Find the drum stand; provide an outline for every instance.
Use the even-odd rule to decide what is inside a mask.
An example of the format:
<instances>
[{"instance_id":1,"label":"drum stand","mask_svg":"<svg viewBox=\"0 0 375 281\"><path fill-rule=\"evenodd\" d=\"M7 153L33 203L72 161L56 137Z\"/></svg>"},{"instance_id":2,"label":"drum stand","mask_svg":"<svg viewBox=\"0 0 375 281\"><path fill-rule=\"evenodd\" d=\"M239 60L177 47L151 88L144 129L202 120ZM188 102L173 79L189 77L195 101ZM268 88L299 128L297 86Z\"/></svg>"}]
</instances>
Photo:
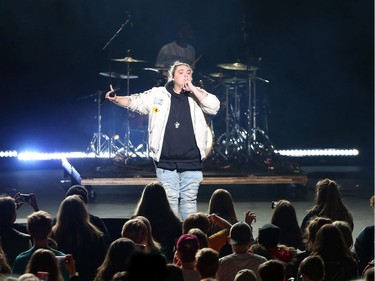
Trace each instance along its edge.
<instances>
[{"instance_id":1,"label":"drum stand","mask_svg":"<svg viewBox=\"0 0 375 281\"><path fill-rule=\"evenodd\" d=\"M246 157L245 151L246 147L247 132L240 124L241 115L240 102L239 83L240 81L235 78L227 80L229 81L225 82L224 80L225 88L226 107L225 124L226 124L225 129L226 127L225 133L219 136L217 142L218 146L216 150L217 153L226 160L231 159L239 159L242 157ZM234 96L231 103L230 95Z\"/></svg>"},{"instance_id":2,"label":"drum stand","mask_svg":"<svg viewBox=\"0 0 375 281\"><path fill-rule=\"evenodd\" d=\"M263 130L258 127L257 120L257 107L256 84L256 79L269 84L269 81L262 78L256 76L256 70L253 70L248 76L248 88L249 92L247 121L248 129L249 134L247 140L247 153L249 157L256 157L258 156L265 157L272 154L274 152L274 148L269 139L267 135Z\"/></svg>"},{"instance_id":3,"label":"drum stand","mask_svg":"<svg viewBox=\"0 0 375 281\"><path fill-rule=\"evenodd\" d=\"M125 123L125 128L124 143L122 143L123 148L123 153L121 153L121 156L124 157L125 164L127 164L128 160L132 158L143 157L148 155L148 147L147 142L144 142L136 147L132 144L130 136L131 136L130 123L130 115L129 110L126 110ZM126 63L127 82L127 86L126 95L129 96L130 94L130 62ZM128 54L129 56L129 52L128 50Z\"/></svg>"},{"instance_id":4,"label":"drum stand","mask_svg":"<svg viewBox=\"0 0 375 281\"><path fill-rule=\"evenodd\" d=\"M108 135L102 133L101 120L101 97L103 93L99 90L96 95L97 95L96 101L97 103L97 126L98 130L94 133L89 145L87 149L87 153L92 152L94 152L96 156L102 156L106 154L107 152L109 157L112 157L114 152L115 153L118 149L118 148L115 144L114 139L109 137Z\"/></svg>"}]
</instances>

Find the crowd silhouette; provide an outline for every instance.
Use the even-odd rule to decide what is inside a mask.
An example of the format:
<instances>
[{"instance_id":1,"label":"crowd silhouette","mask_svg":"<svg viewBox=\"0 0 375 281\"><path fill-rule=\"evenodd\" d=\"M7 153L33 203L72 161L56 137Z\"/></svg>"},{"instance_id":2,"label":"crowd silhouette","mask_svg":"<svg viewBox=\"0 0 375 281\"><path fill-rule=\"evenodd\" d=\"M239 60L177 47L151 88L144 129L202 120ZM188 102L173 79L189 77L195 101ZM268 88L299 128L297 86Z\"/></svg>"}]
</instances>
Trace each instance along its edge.
<instances>
[{"instance_id":1,"label":"crowd silhouette","mask_svg":"<svg viewBox=\"0 0 375 281\"><path fill-rule=\"evenodd\" d=\"M170 206L163 186L156 181L146 185L131 218L126 218L120 233L111 235L102 219L89 213L87 203L87 191L84 186L75 185L68 190L65 198L61 203L55 218L47 212L39 209L35 193L25 200L19 192L14 197L4 194L0 197L0 280L57 281L122 281L126 280L185 281L245 281L306 280L317 281L374 280L374 224L367 226L354 238L352 233L354 225L352 213L342 200L337 183L329 178L317 181L315 200L300 224L293 203L284 199L276 202L269 222L258 229L258 236L254 237L252 225L257 215L249 209L242 218L236 216L235 203L229 191L222 188L217 189L212 193L207 211L190 214L182 221L175 215ZM29 204L33 210L27 218L26 225L15 223L18 208ZM374 212L374 195L370 199L370 206Z\"/></svg>"}]
</instances>

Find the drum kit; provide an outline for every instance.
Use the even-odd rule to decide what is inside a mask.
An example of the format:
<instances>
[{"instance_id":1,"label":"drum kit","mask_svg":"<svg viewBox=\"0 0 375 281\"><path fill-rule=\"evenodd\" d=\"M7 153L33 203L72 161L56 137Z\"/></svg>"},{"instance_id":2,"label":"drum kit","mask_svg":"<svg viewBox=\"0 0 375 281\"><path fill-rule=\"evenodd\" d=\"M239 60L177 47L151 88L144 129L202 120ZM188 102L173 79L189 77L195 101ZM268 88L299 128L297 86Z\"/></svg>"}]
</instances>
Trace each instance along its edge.
<instances>
[{"instance_id":1,"label":"drum kit","mask_svg":"<svg viewBox=\"0 0 375 281\"><path fill-rule=\"evenodd\" d=\"M270 81L257 76L258 67L237 62L232 63L224 63L216 65L222 70L220 72L212 73L207 76L200 74L203 78L208 78L214 86L211 92L215 94L216 90L220 88L219 92L224 93L221 100L222 104L222 111L225 111L225 122L217 122L221 124L224 123L224 130L216 137L214 133L214 142L213 149L209 157L213 160L222 161L233 161L240 162L249 161L256 157L267 158L267 156L273 153L274 149L265 131L260 128L257 120L259 115L256 88L256 81L260 81L266 83ZM125 135L123 140L117 136L112 138L101 133L101 117L100 108L101 102L105 99L98 96L98 131L93 137L87 150L98 155L109 153L110 158L121 154L126 161L131 158L148 158L147 132L147 128L137 128L138 133L143 131L143 139L141 143L133 143L130 136L135 133L131 128L130 113L126 110L127 114L125 122ZM130 95L130 81L140 77L132 74L130 65L134 63L145 63L146 61L127 56L123 58L114 58L110 61L126 64L125 73L111 72L100 72L99 75L113 79L122 79L126 81L126 95ZM156 75L155 84L158 86L165 84L167 68L153 68L147 67L142 69ZM213 120L211 118L211 129L215 133Z\"/></svg>"}]
</instances>

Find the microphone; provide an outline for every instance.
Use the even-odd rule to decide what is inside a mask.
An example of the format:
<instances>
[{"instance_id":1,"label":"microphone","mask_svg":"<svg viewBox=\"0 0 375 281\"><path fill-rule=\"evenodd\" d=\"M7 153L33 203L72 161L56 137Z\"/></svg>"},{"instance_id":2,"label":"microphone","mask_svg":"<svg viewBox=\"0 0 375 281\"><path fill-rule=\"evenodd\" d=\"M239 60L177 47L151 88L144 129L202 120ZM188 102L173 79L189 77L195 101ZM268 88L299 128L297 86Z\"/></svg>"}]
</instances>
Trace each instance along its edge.
<instances>
[{"instance_id":1,"label":"microphone","mask_svg":"<svg viewBox=\"0 0 375 281\"><path fill-rule=\"evenodd\" d=\"M126 11L127 18L127 22L129 23L132 28L133 26L132 17L130 13L128 12L130 11Z\"/></svg>"}]
</instances>

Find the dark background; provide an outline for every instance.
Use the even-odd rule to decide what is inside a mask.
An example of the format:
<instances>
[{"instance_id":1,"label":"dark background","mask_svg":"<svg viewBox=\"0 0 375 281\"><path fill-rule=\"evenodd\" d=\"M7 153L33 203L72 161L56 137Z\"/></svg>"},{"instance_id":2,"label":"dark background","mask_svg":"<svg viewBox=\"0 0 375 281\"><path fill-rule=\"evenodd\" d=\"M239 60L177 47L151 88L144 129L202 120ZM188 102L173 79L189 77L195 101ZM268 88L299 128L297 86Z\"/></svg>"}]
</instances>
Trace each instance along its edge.
<instances>
[{"instance_id":1,"label":"dark background","mask_svg":"<svg viewBox=\"0 0 375 281\"><path fill-rule=\"evenodd\" d=\"M196 66L194 77L200 79L199 73L206 75L219 71L217 64L239 61L260 67L256 75L270 81L269 85L257 81L257 92L262 104L267 104L268 134L276 149L315 148L358 148L364 161L373 165L374 121L373 67L374 59L374 4L372 0L292 0L286 1L264 0L194 0L190 1L144 0L0 0L0 93L1 97L0 114L0 150L14 149L20 151L27 149L43 151L84 151L97 129L97 93L108 89L109 80L98 73L111 70L124 73L127 65L116 62L110 62L108 58L121 58L127 56L129 49L131 57L148 61L131 64L131 73L140 77L131 81L131 92L142 91L154 85L153 77L143 67L153 67L159 48L174 39L175 22L185 18L192 24L195 35L194 44L197 56L202 56ZM101 107L103 132L107 134L123 133L125 112L106 101ZM128 18L129 12L134 26L126 25L106 50L102 48ZM222 99L220 87L215 88L215 84L205 81L210 89ZM126 84L123 79L118 86L125 95ZM220 114L214 120L218 125L224 123Z\"/></svg>"}]
</instances>

